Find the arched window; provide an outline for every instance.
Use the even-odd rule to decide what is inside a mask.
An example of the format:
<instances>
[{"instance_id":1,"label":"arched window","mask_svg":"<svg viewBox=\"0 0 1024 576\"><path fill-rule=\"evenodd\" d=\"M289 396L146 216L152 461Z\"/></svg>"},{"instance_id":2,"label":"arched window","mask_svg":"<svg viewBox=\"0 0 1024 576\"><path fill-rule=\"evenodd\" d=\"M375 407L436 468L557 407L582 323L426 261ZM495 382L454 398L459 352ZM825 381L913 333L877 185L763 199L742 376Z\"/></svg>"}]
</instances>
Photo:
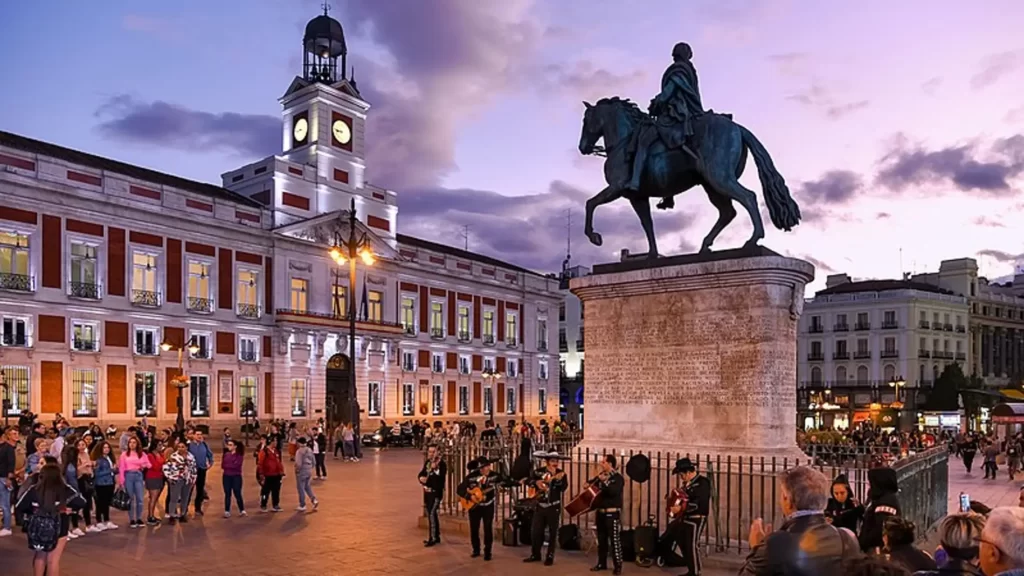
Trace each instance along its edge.
<instances>
[{"instance_id":1,"label":"arched window","mask_svg":"<svg viewBox=\"0 0 1024 576\"><path fill-rule=\"evenodd\" d=\"M857 379L857 384L862 385L869 383L869 374L868 367L864 365L860 365L857 369L857 374L856 381Z\"/></svg>"},{"instance_id":2,"label":"arched window","mask_svg":"<svg viewBox=\"0 0 1024 576\"><path fill-rule=\"evenodd\" d=\"M822 383L822 373L820 367L814 366L811 370L811 383L818 384Z\"/></svg>"},{"instance_id":3,"label":"arched window","mask_svg":"<svg viewBox=\"0 0 1024 576\"><path fill-rule=\"evenodd\" d=\"M847 381L847 370L845 366L838 366L836 369L835 379L837 385L845 385Z\"/></svg>"},{"instance_id":4,"label":"arched window","mask_svg":"<svg viewBox=\"0 0 1024 576\"><path fill-rule=\"evenodd\" d=\"M895 366L891 364L884 365L883 375L884 385L895 381L896 375L896 371Z\"/></svg>"}]
</instances>

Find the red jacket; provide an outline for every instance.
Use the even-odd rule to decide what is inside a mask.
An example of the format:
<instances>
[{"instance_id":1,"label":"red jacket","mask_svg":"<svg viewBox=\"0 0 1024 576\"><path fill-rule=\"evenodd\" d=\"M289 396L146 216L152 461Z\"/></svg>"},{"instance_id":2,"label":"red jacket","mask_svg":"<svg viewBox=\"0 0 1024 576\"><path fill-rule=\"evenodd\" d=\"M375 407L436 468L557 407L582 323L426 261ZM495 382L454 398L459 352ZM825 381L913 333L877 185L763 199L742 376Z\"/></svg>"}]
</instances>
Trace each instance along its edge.
<instances>
[{"instance_id":1,"label":"red jacket","mask_svg":"<svg viewBox=\"0 0 1024 576\"><path fill-rule=\"evenodd\" d=\"M277 453L265 448L259 454L257 465L257 471L260 476L284 476L284 469L282 461Z\"/></svg>"}]
</instances>

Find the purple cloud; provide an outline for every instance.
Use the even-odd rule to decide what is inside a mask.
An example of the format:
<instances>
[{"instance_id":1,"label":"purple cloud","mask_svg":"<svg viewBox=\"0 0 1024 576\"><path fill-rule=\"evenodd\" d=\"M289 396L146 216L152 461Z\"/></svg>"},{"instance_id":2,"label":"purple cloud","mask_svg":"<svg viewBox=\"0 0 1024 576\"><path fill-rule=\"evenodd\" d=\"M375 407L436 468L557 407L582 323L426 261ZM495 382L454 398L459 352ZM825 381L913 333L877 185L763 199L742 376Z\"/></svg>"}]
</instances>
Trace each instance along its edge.
<instances>
[{"instance_id":1,"label":"purple cloud","mask_svg":"<svg viewBox=\"0 0 1024 576\"><path fill-rule=\"evenodd\" d=\"M801 184L798 194L801 200L814 204L839 204L844 203L853 198L862 189L862 178L857 173L846 170L833 170L825 173L816 180L808 181Z\"/></svg>"},{"instance_id":2,"label":"purple cloud","mask_svg":"<svg viewBox=\"0 0 1024 576\"><path fill-rule=\"evenodd\" d=\"M109 98L97 111L96 116L102 120L96 128L106 137L136 144L144 144L197 152L216 150L224 150L248 157L262 157L279 152L281 140L281 118L269 116L232 113L214 113L198 111L161 101L141 102L123 94Z\"/></svg>"},{"instance_id":3,"label":"purple cloud","mask_svg":"<svg viewBox=\"0 0 1024 576\"><path fill-rule=\"evenodd\" d=\"M1024 259L1024 253L1020 254L1012 254L1001 250L993 249L984 249L977 252L977 256L989 257L1001 263L1015 263L1023 259Z\"/></svg>"},{"instance_id":4,"label":"purple cloud","mask_svg":"<svg viewBox=\"0 0 1024 576\"><path fill-rule=\"evenodd\" d=\"M1008 196L1017 194L1008 181L1024 172L1024 136L1019 135L997 141L991 147L988 159L980 159L976 145L953 146L932 151L919 147L908 146L905 140L900 139L891 151L882 158L876 179L877 183L895 192L901 192L910 187L933 184L938 185L952 185L962 192L985 192L995 196Z\"/></svg>"},{"instance_id":5,"label":"purple cloud","mask_svg":"<svg viewBox=\"0 0 1024 576\"><path fill-rule=\"evenodd\" d=\"M1024 63L1021 53L1016 51L1010 51L988 55L981 64L981 69L972 76L970 82L971 87L976 90L984 89L994 84L1004 77L1012 73Z\"/></svg>"}]
</instances>

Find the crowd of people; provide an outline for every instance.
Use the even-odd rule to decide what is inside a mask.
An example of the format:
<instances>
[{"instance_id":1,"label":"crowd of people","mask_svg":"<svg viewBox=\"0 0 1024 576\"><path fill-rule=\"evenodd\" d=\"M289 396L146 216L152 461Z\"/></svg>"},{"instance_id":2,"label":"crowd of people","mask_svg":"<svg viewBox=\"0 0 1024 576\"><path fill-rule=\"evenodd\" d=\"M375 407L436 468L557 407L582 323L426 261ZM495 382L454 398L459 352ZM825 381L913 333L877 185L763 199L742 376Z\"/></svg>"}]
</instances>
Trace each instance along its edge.
<instances>
[{"instance_id":1,"label":"crowd of people","mask_svg":"<svg viewBox=\"0 0 1024 576\"><path fill-rule=\"evenodd\" d=\"M1012 436L1005 438L999 438L991 434L985 435L971 432L967 433L948 434L944 439L951 455L961 459L967 473L972 473L976 457L980 453L983 459L984 479L995 481L1000 464L1006 463L1008 474L1008 479L1012 482L1020 471L1022 453L1024 453L1024 434L1019 432Z\"/></svg>"}]
</instances>

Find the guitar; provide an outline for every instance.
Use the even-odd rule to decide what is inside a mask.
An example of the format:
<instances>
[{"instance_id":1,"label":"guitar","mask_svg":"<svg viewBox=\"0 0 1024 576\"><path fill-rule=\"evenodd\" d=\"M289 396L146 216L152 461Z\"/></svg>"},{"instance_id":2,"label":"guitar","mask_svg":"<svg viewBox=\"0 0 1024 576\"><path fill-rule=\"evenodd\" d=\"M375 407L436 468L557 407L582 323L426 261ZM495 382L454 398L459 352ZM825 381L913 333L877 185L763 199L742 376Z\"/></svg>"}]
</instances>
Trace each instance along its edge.
<instances>
[{"instance_id":1,"label":"guitar","mask_svg":"<svg viewBox=\"0 0 1024 576\"><path fill-rule=\"evenodd\" d=\"M488 484L487 477L481 477L480 482L474 486L468 487L465 491L464 495L460 494L459 499L460 506L467 511L471 510L486 499L485 490ZM496 490L495 487L490 490Z\"/></svg>"},{"instance_id":2,"label":"guitar","mask_svg":"<svg viewBox=\"0 0 1024 576\"><path fill-rule=\"evenodd\" d=\"M548 488L553 480L560 480L566 476L566 472L562 471L553 475L549 472L545 474L543 478L529 487L527 491L527 499L533 499L548 491ZM536 487L536 484L544 484L545 488L542 490Z\"/></svg>"}]
</instances>

